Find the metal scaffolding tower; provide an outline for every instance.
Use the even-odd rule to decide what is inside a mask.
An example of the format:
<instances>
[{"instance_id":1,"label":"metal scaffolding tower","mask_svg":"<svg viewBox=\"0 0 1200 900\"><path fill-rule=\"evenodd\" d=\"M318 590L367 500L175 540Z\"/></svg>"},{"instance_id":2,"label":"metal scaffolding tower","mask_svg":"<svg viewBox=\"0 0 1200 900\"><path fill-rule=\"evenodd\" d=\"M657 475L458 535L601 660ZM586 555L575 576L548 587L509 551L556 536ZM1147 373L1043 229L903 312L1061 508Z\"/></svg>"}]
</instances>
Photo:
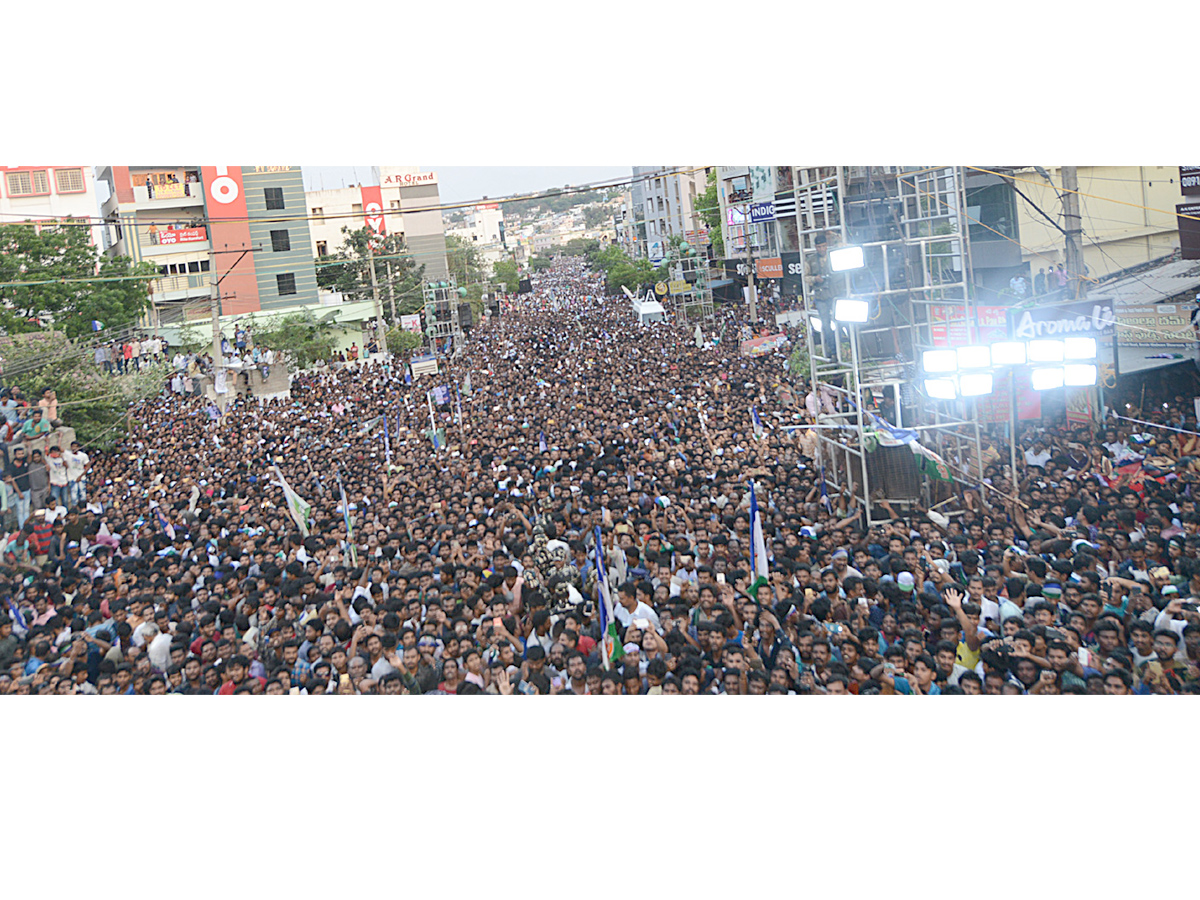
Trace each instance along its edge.
<instances>
[{"instance_id":1,"label":"metal scaffolding tower","mask_svg":"<svg viewBox=\"0 0 1200 900\"><path fill-rule=\"evenodd\" d=\"M953 468L968 469L980 459L979 432L972 409L928 399L918 387L921 351L946 344L952 329L974 321L971 267L962 169L957 167L830 167L794 167L797 231L804 283L803 298L811 379L820 407L818 452L830 489L848 487L870 514L880 498L894 505L933 502L929 486L918 476L915 458L907 448L863 449L864 428L872 425L869 409L886 409L885 419L893 426L918 431L920 443L944 457ZM870 319L861 325L839 324L833 316L837 299L868 300ZM864 267L835 273L829 265L829 251L846 246L863 247Z\"/></svg>"},{"instance_id":2,"label":"metal scaffolding tower","mask_svg":"<svg viewBox=\"0 0 1200 900\"><path fill-rule=\"evenodd\" d=\"M668 267L670 278L668 282L669 294L675 306L676 317L683 323L691 325L714 316L714 304L711 286L711 278L707 259L697 254L680 258L671 262Z\"/></svg>"},{"instance_id":3,"label":"metal scaffolding tower","mask_svg":"<svg viewBox=\"0 0 1200 900\"><path fill-rule=\"evenodd\" d=\"M455 350L461 345L462 337L459 315L459 307L460 297L454 277L450 276L447 280L434 282L425 281L423 285L423 293L425 304L426 333L430 340L431 346L436 348L437 341L452 337Z\"/></svg>"}]
</instances>

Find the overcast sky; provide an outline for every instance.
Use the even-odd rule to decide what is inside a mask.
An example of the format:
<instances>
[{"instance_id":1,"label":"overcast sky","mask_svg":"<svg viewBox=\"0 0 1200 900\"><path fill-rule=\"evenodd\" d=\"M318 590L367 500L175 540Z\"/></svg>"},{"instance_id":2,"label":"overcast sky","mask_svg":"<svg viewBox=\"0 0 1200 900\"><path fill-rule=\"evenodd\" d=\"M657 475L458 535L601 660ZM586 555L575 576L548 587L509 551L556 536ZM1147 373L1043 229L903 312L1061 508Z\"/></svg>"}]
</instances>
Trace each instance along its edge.
<instances>
[{"instance_id":1,"label":"overcast sky","mask_svg":"<svg viewBox=\"0 0 1200 900\"><path fill-rule=\"evenodd\" d=\"M444 202L470 201L484 197L497 197L515 193L538 191L567 184L578 185L603 180L631 177L632 166L577 166L541 167L535 166L493 167L435 166L422 167L439 174L439 197ZM303 166L306 190L341 188L345 185L371 183L371 165L362 166L316 167Z\"/></svg>"}]
</instances>

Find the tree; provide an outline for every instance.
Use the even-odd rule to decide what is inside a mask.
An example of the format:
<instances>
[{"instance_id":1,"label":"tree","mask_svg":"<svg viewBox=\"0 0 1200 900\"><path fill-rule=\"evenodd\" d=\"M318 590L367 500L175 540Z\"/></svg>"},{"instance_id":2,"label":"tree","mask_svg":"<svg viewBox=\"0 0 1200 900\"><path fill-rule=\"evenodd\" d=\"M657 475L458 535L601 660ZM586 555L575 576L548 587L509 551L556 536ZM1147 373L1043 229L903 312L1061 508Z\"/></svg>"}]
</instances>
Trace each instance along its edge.
<instances>
[{"instance_id":1,"label":"tree","mask_svg":"<svg viewBox=\"0 0 1200 900\"><path fill-rule=\"evenodd\" d=\"M89 333L95 319L111 330L137 322L150 306L149 285L157 271L151 263L134 264L128 257L104 258L90 242L90 228L86 223L65 221L56 226L27 223L0 225L0 283L8 286L0 286L0 327L10 334L56 328L72 339Z\"/></svg>"},{"instance_id":2,"label":"tree","mask_svg":"<svg viewBox=\"0 0 1200 900\"><path fill-rule=\"evenodd\" d=\"M423 307L422 281L426 266L415 261L401 236L389 235L378 239L374 251L375 274L385 314L389 311L394 298L397 315L403 315ZM355 300L367 300L373 297L367 240L375 234L366 227L355 230L343 227L344 243L335 253L315 260L319 287L349 295Z\"/></svg>"},{"instance_id":3,"label":"tree","mask_svg":"<svg viewBox=\"0 0 1200 900\"><path fill-rule=\"evenodd\" d=\"M476 247L470 242L457 235L447 235L445 239L446 243L446 257L449 271L459 286L465 286L486 280L483 271L483 265Z\"/></svg>"},{"instance_id":4,"label":"tree","mask_svg":"<svg viewBox=\"0 0 1200 900\"><path fill-rule=\"evenodd\" d=\"M424 338L422 334L409 331L397 327L387 331L387 341L389 352L406 358L424 345Z\"/></svg>"},{"instance_id":5,"label":"tree","mask_svg":"<svg viewBox=\"0 0 1200 900\"><path fill-rule=\"evenodd\" d=\"M109 449L125 433L130 405L154 396L164 388L165 372L163 367L155 366L117 378L104 375L101 368L95 364L91 344L70 340L61 332L47 330L0 339L0 355L3 359L5 384L16 384L29 397L39 397L45 387L53 387L59 401L60 415L66 424L75 430L80 444L97 449Z\"/></svg>"},{"instance_id":6,"label":"tree","mask_svg":"<svg viewBox=\"0 0 1200 900\"><path fill-rule=\"evenodd\" d=\"M533 272L540 272L552 268L553 263L550 258L542 257L533 257L530 261L530 267Z\"/></svg>"},{"instance_id":7,"label":"tree","mask_svg":"<svg viewBox=\"0 0 1200 900\"><path fill-rule=\"evenodd\" d=\"M493 282L500 284L506 293L516 293L519 289L520 278L517 264L511 260L505 259L496 262L493 267Z\"/></svg>"},{"instance_id":8,"label":"tree","mask_svg":"<svg viewBox=\"0 0 1200 900\"><path fill-rule=\"evenodd\" d=\"M330 358L334 352L335 342L332 325L324 319L318 320L308 309L260 323L253 314L245 321L254 336L255 344L272 349L278 354L282 353L284 357L294 368L303 369Z\"/></svg>"},{"instance_id":9,"label":"tree","mask_svg":"<svg viewBox=\"0 0 1200 900\"><path fill-rule=\"evenodd\" d=\"M715 258L723 258L725 254L716 175L715 170L709 173L705 192L696 196L695 202L695 212L707 226Z\"/></svg>"},{"instance_id":10,"label":"tree","mask_svg":"<svg viewBox=\"0 0 1200 900\"><path fill-rule=\"evenodd\" d=\"M592 228L602 225L606 225L611 224L613 217L611 211L600 205L592 205L584 208L584 219L585 227Z\"/></svg>"}]
</instances>

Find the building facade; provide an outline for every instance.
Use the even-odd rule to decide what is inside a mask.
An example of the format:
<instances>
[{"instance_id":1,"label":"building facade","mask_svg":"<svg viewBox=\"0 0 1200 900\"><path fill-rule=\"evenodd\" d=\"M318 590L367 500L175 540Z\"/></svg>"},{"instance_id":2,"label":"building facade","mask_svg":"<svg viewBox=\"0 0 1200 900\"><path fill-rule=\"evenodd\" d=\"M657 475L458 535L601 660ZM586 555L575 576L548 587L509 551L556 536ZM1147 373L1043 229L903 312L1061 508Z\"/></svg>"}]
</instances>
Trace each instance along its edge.
<instances>
[{"instance_id":1,"label":"building facade","mask_svg":"<svg viewBox=\"0 0 1200 900\"><path fill-rule=\"evenodd\" d=\"M689 166L633 166L634 180L630 191L632 203L632 224L627 216L624 224L629 228L631 224L638 246L638 256L656 260L663 258L671 238L678 237L693 243L706 238L706 230L696 211L696 197L705 191L708 171L705 167Z\"/></svg>"},{"instance_id":2,"label":"building facade","mask_svg":"<svg viewBox=\"0 0 1200 900\"><path fill-rule=\"evenodd\" d=\"M102 206L106 252L158 265L161 277L150 284L156 320L162 324L207 318L214 274L220 282L222 315L240 315L260 311L317 305L318 297L300 166L102 166L98 178L105 183L108 195Z\"/></svg>"},{"instance_id":3,"label":"building facade","mask_svg":"<svg viewBox=\"0 0 1200 900\"><path fill-rule=\"evenodd\" d=\"M369 226L376 230L379 223L387 234L402 236L416 263L425 265L425 279L440 280L448 276L445 241L436 172L423 172L417 167L382 166L372 168L371 184L352 185L348 187L307 192L305 198L310 222L311 254L316 258L337 253L345 239L344 228L354 231Z\"/></svg>"},{"instance_id":4,"label":"building facade","mask_svg":"<svg viewBox=\"0 0 1200 900\"><path fill-rule=\"evenodd\" d=\"M90 166L0 166L0 224L57 219L66 217L96 220L99 210L93 170ZM97 222L90 230L92 244L98 248L103 248L103 227Z\"/></svg>"}]
</instances>

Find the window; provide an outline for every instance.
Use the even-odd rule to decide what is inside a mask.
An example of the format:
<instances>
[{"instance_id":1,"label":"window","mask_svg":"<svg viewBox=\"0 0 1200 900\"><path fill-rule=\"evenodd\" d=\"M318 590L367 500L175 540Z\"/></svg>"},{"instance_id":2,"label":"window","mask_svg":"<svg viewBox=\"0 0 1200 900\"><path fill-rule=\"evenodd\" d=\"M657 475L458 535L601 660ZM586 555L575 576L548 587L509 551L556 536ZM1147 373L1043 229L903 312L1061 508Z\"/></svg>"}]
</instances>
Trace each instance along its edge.
<instances>
[{"instance_id":1,"label":"window","mask_svg":"<svg viewBox=\"0 0 1200 900\"><path fill-rule=\"evenodd\" d=\"M320 218L324 216L323 208L318 207L311 209L311 213L312 217L316 218Z\"/></svg>"},{"instance_id":2,"label":"window","mask_svg":"<svg viewBox=\"0 0 1200 900\"><path fill-rule=\"evenodd\" d=\"M189 273L199 273L200 269L199 265L199 261L190 261L187 265Z\"/></svg>"},{"instance_id":3,"label":"window","mask_svg":"<svg viewBox=\"0 0 1200 900\"><path fill-rule=\"evenodd\" d=\"M28 171L7 173L7 188L10 196L32 196L49 194L49 182L45 170Z\"/></svg>"},{"instance_id":4,"label":"window","mask_svg":"<svg viewBox=\"0 0 1200 900\"><path fill-rule=\"evenodd\" d=\"M281 210L285 208L283 193L283 188L265 188L264 193L266 209L271 210Z\"/></svg>"},{"instance_id":5,"label":"window","mask_svg":"<svg viewBox=\"0 0 1200 900\"><path fill-rule=\"evenodd\" d=\"M276 276L277 280L277 288L279 296L294 295L297 293L294 273L281 274Z\"/></svg>"},{"instance_id":6,"label":"window","mask_svg":"<svg viewBox=\"0 0 1200 900\"><path fill-rule=\"evenodd\" d=\"M359 214L363 212L362 204L356 203L352 205L352 213Z\"/></svg>"},{"instance_id":7,"label":"window","mask_svg":"<svg viewBox=\"0 0 1200 900\"><path fill-rule=\"evenodd\" d=\"M56 189L58 193L77 193L86 191L82 169L78 168L55 169Z\"/></svg>"},{"instance_id":8,"label":"window","mask_svg":"<svg viewBox=\"0 0 1200 900\"><path fill-rule=\"evenodd\" d=\"M290 242L288 230L284 229L282 230L271 230L270 234L273 252L282 252L290 250Z\"/></svg>"},{"instance_id":9,"label":"window","mask_svg":"<svg viewBox=\"0 0 1200 900\"><path fill-rule=\"evenodd\" d=\"M327 241L318 241L316 245L318 257L323 257L327 255Z\"/></svg>"},{"instance_id":10,"label":"window","mask_svg":"<svg viewBox=\"0 0 1200 900\"><path fill-rule=\"evenodd\" d=\"M209 272L209 261L206 259L200 261L200 272Z\"/></svg>"},{"instance_id":11,"label":"window","mask_svg":"<svg viewBox=\"0 0 1200 900\"><path fill-rule=\"evenodd\" d=\"M389 200L389 208L392 210L400 210L400 200Z\"/></svg>"}]
</instances>

